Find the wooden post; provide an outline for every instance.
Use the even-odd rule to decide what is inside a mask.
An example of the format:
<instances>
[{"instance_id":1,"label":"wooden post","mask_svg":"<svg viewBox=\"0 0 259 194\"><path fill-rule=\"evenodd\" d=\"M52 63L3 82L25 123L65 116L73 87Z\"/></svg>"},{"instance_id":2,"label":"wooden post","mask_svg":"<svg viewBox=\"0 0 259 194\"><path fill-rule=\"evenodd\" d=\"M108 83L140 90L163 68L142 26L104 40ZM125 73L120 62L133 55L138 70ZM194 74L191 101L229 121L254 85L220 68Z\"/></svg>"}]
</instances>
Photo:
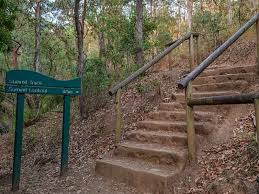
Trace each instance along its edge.
<instances>
[{"instance_id":1,"label":"wooden post","mask_svg":"<svg viewBox=\"0 0 259 194\"><path fill-rule=\"evenodd\" d=\"M258 147L258 152L259 150L259 99L255 99L254 102L255 107L255 111L256 125L256 139Z\"/></svg>"},{"instance_id":2,"label":"wooden post","mask_svg":"<svg viewBox=\"0 0 259 194\"><path fill-rule=\"evenodd\" d=\"M198 35L196 39L196 51L197 57L196 55L197 59L196 65L198 65L200 62L200 35Z\"/></svg>"},{"instance_id":3,"label":"wooden post","mask_svg":"<svg viewBox=\"0 0 259 194\"><path fill-rule=\"evenodd\" d=\"M194 119L194 115L193 106L189 106L187 103L186 109L186 113L187 121L186 119L187 125L187 129L188 147L188 151L189 159L190 163L196 163L196 143L195 136ZM190 61L190 69L191 71L194 66L194 42L193 35L191 35L189 42ZM186 104L192 97L192 82L190 81L187 86L185 94L186 98Z\"/></svg>"},{"instance_id":4,"label":"wooden post","mask_svg":"<svg viewBox=\"0 0 259 194\"><path fill-rule=\"evenodd\" d=\"M121 89L119 89L116 94L116 103L115 101L116 105L115 103L116 108L115 106L116 110L116 128L115 135L116 143L119 143L121 139L121 135L122 123L121 105Z\"/></svg>"},{"instance_id":5,"label":"wooden post","mask_svg":"<svg viewBox=\"0 0 259 194\"><path fill-rule=\"evenodd\" d=\"M192 33L189 40L189 47L190 61L190 69L191 71L194 67L195 62L194 51L194 38Z\"/></svg>"},{"instance_id":6,"label":"wooden post","mask_svg":"<svg viewBox=\"0 0 259 194\"><path fill-rule=\"evenodd\" d=\"M188 150L189 160L191 163L195 163L196 161L196 139L195 134L194 119L194 115L193 106L191 106L187 105L186 109L187 125L187 132L188 146ZM186 90L186 101L188 102L189 99L191 99L192 93L192 84L190 81L189 83Z\"/></svg>"},{"instance_id":7,"label":"wooden post","mask_svg":"<svg viewBox=\"0 0 259 194\"><path fill-rule=\"evenodd\" d=\"M257 73L259 76L259 20L257 20L256 23L256 29L257 43Z\"/></svg>"},{"instance_id":8,"label":"wooden post","mask_svg":"<svg viewBox=\"0 0 259 194\"><path fill-rule=\"evenodd\" d=\"M68 168L68 160L69 142L69 135L70 111L70 96L65 95L64 97L63 112L63 121L62 136L62 140L61 157L61 175L63 175L67 172Z\"/></svg>"},{"instance_id":9,"label":"wooden post","mask_svg":"<svg viewBox=\"0 0 259 194\"><path fill-rule=\"evenodd\" d=\"M15 131L14 153L13 161L13 165L12 184L12 190L15 191L19 190L20 175L21 167L22 147L23 132L24 118L24 104L25 94L18 93L17 96L16 114Z\"/></svg>"}]
</instances>

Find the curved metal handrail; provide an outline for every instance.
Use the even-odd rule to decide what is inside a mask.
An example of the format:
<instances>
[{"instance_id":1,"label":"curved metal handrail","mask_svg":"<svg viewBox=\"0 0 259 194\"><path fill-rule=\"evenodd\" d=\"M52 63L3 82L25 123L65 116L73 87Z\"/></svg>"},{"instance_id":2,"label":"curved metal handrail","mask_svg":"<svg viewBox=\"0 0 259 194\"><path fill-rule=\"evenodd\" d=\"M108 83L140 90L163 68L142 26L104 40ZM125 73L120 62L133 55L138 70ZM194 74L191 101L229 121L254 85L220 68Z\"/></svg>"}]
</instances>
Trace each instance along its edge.
<instances>
[{"instance_id":1,"label":"curved metal handrail","mask_svg":"<svg viewBox=\"0 0 259 194\"><path fill-rule=\"evenodd\" d=\"M259 13L258 13L254 16L246 23L234 34L224 43L211 54L201 63L190 73L184 78L178 82L178 87L181 89L183 89L187 87L188 83L192 80L193 80L199 75L214 61L229 47L242 35L259 19Z\"/></svg>"},{"instance_id":2,"label":"curved metal handrail","mask_svg":"<svg viewBox=\"0 0 259 194\"><path fill-rule=\"evenodd\" d=\"M112 89L109 90L109 94L112 96L113 95L120 89L124 87L134 80L139 76L142 74L152 66L158 62L160 60L174 49L180 45L185 41L189 39L191 36L192 35L195 37L199 36L199 33L189 32L181 38L176 41L162 52L159 54L153 59L147 63L128 77L119 83L115 85Z\"/></svg>"}]
</instances>

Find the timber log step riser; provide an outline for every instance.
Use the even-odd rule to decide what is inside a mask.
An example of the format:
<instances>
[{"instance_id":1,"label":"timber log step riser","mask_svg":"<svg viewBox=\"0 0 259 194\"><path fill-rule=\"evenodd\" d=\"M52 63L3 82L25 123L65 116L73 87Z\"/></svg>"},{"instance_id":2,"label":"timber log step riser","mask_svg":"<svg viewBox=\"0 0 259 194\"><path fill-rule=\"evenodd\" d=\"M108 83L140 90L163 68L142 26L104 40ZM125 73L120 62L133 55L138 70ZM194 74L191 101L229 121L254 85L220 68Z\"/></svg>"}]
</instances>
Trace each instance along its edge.
<instances>
[{"instance_id":1,"label":"timber log step riser","mask_svg":"<svg viewBox=\"0 0 259 194\"><path fill-rule=\"evenodd\" d=\"M125 140L118 144L111 158L105 158L96 162L96 172L101 175L110 178L121 181L138 188L143 193L147 192L157 194L172 194L174 191L174 180L178 178L178 174L184 170L187 159L187 143L186 120L186 106L185 95L183 91L179 89L179 93L172 95L170 103L160 103L157 111L149 113L146 120L136 123L136 130L125 133ZM193 82L193 97L203 97L228 95L237 95L258 78L255 74L256 70L255 66L244 66L242 67L223 67L206 70L202 75L196 78ZM210 134L217 126L217 116L215 112L227 112L231 106L228 105L224 106L194 106L195 116L194 114L196 135L199 148L205 140L206 136Z\"/></svg>"}]
</instances>

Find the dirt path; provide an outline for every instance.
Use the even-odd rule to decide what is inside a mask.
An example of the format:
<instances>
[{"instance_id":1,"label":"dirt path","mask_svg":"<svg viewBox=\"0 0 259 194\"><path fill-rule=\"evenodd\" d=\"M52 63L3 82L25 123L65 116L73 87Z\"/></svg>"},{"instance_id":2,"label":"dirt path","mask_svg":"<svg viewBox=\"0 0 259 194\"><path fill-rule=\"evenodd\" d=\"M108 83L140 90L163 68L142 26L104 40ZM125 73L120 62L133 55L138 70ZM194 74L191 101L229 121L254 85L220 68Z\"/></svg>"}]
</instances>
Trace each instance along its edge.
<instances>
[{"instance_id":1,"label":"dirt path","mask_svg":"<svg viewBox=\"0 0 259 194\"><path fill-rule=\"evenodd\" d=\"M59 174L61 127L62 115L60 111L50 112L43 116L39 122L32 126L24 130L24 137L20 193L97 193L108 194L112 193L119 194L138 193L135 189L120 183L119 183L96 176L94 168L96 159L113 150L115 145L114 139L114 103L112 98L109 103L101 109L91 114L87 120L81 121L78 115L76 106L73 107L71 119L70 155L70 169L67 177L60 177ZM125 131L134 128L134 123L139 120L142 120L146 114L152 110L156 109L156 107L162 99L170 99L171 95L176 87L174 84L182 71L178 70L173 72L158 73L146 75L144 79L135 84L131 85L122 95L122 103ZM10 193L11 184L13 141L13 134L11 133L0 136L0 193ZM146 90L139 90L143 88Z\"/></svg>"},{"instance_id":2,"label":"dirt path","mask_svg":"<svg viewBox=\"0 0 259 194\"><path fill-rule=\"evenodd\" d=\"M62 114L55 112L49 113L42 118L36 125L25 129L22 165L21 188L18 193L82 193L93 194L97 193L104 194L130 194L139 193L135 189L124 184L105 179L94 174L95 160L114 149L114 133L113 129L114 117L113 100L109 100L111 101L102 109L91 115L89 119L81 122L76 113L72 119L71 131L70 158L70 169L68 175L63 177L59 177L60 145L60 134ZM179 181L179 186L177 189L177 194L190 193L206 193L208 186L219 180L225 181L226 173L237 177L246 183L252 192L255 185L255 178L259 173L258 164L258 157L251 158L251 153L249 150L254 131L250 117L246 116L253 110L249 108L238 107L232 110L230 116L226 115L225 118L228 122L222 124L213 144L209 140L207 146L202 149L198 167L196 171L191 170L187 171ZM172 98L171 94L176 90L176 81L182 74L185 69L175 69L171 72L156 74L149 74L142 81L132 85L123 95L123 109L125 124L125 130L129 130L135 127L134 123L139 120L143 119L145 114L156 109L159 102L164 100L168 101ZM13 139L12 133L10 133L5 135L0 136L0 193L10 193L10 185ZM255 45L253 44L249 45L245 44L245 53L250 53L254 57ZM242 61L237 56L232 64L237 65L247 59L242 56ZM255 60L249 56L249 64L254 64ZM230 58L227 54L224 60ZM240 54L237 49L234 53ZM230 50L233 55L234 50ZM239 157L238 153L244 157ZM78 108L74 107L73 111Z\"/></svg>"}]
</instances>

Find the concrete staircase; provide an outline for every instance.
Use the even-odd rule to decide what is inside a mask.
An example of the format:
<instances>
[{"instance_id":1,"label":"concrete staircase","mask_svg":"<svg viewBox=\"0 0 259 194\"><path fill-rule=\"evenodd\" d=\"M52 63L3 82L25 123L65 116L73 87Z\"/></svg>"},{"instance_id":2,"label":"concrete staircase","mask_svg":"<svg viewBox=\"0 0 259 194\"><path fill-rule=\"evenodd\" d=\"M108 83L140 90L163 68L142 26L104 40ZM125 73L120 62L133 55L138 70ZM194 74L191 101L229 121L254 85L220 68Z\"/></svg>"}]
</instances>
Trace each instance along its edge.
<instances>
[{"instance_id":1,"label":"concrete staircase","mask_svg":"<svg viewBox=\"0 0 259 194\"><path fill-rule=\"evenodd\" d=\"M188 163L187 150L186 118L185 107L185 94L181 91L175 94L175 101L171 103L161 103L158 111L152 112L148 115L148 119L137 123L137 130L131 131L127 133L124 141L118 145L114 152L113 156L96 161L96 172L103 176L127 183L136 187L141 191L156 193L173 193L173 182L177 177L185 168ZM198 97L224 95L229 95L238 94L248 87L249 83L256 79L256 67L251 65L247 66L235 67L217 68L209 69L202 73L193 83L194 97ZM195 107L195 127L198 138L205 138L217 127L215 121L215 112L218 107L210 108L206 107Z\"/></svg>"}]
</instances>

